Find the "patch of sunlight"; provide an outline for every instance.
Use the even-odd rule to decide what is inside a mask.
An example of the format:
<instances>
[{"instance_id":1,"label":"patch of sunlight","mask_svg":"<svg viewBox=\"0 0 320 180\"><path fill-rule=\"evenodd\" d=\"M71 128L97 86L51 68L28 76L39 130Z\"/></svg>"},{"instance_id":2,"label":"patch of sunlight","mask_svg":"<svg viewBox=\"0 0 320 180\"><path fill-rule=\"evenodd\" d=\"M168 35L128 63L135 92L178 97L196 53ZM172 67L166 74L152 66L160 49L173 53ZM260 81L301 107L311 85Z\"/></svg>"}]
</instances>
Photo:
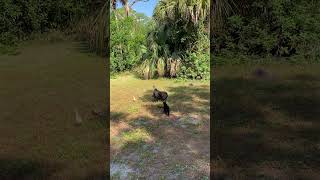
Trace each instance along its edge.
<instances>
[{"instance_id":1,"label":"patch of sunlight","mask_svg":"<svg viewBox=\"0 0 320 180\"><path fill-rule=\"evenodd\" d=\"M151 134L144 129L140 128L134 130L122 133L122 137L124 144L129 143L145 142L149 142L153 140Z\"/></svg>"},{"instance_id":2,"label":"patch of sunlight","mask_svg":"<svg viewBox=\"0 0 320 180\"><path fill-rule=\"evenodd\" d=\"M130 113L134 113L138 112L140 108L136 105L131 105L128 109L127 111Z\"/></svg>"}]
</instances>

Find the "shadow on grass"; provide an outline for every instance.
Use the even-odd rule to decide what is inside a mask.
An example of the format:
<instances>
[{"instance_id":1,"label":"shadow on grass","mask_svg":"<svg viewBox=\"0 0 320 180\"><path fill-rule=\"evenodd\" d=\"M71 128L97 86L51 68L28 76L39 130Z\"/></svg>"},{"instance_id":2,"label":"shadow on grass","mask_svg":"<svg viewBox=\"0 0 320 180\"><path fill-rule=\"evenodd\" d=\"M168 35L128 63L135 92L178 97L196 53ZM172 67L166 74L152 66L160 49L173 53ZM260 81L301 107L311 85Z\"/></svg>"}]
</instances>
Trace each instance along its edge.
<instances>
[{"instance_id":1,"label":"shadow on grass","mask_svg":"<svg viewBox=\"0 0 320 180\"><path fill-rule=\"evenodd\" d=\"M201 177L209 176L207 169L191 169L198 165L193 163L197 160L208 163L210 151L209 144L209 136L200 140L196 133L197 129L191 126L186 129L179 128L175 122L166 121L158 122L163 120L151 122L150 117L144 117L147 119L145 124L141 123L143 116L138 118L131 119L130 127L121 131L120 136L128 136L131 138L124 138L125 142L120 148L115 151L118 153L111 158L111 163L119 163L124 164L133 169L137 178L157 179L162 176L165 177L169 177L173 175L177 178L183 178L181 179L192 178L198 179ZM192 146L192 151L188 149L188 145L199 139L198 146ZM179 172L178 166L184 166L189 167ZM200 144L204 141L208 142L205 144ZM140 121L141 124L135 123Z\"/></svg>"},{"instance_id":2,"label":"shadow on grass","mask_svg":"<svg viewBox=\"0 0 320 180\"><path fill-rule=\"evenodd\" d=\"M111 122L120 122L121 120L125 119L127 115L125 113L119 112L110 112L110 118Z\"/></svg>"},{"instance_id":3,"label":"shadow on grass","mask_svg":"<svg viewBox=\"0 0 320 180\"><path fill-rule=\"evenodd\" d=\"M209 107L210 103L209 98L209 86L202 86L198 87L190 86L180 86L176 87L172 87L168 88L168 91L169 95L167 101L171 112L196 113L203 113L203 111L209 114ZM154 115L158 116L163 113L161 112L163 106L161 102L158 103L154 103L146 105L146 108ZM143 102L150 102L154 101L152 95L152 90L147 90L149 91L146 91L144 96L140 97Z\"/></svg>"},{"instance_id":4,"label":"shadow on grass","mask_svg":"<svg viewBox=\"0 0 320 180\"><path fill-rule=\"evenodd\" d=\"M319 81L320 79L319 77L314 75L306 74L300 73L302 74L298 74L292 78L293 80L306 81Z\"/></svg>"},{"instance_id":5,"label":"shadow on grass","mask_svg":"<svg viewBox=\"0 0 320 180\"><path fill-rule=\"evenodd\" d=\"M107 176L108 173L106 169L106 173L98 173L92 174L82 179L83 180L109 180L109 176Z\"/></svg>"},{"instance_id":6,"label":"shadow on grass","mask_svg":"<svg viewBox=\"0 0 320 180\"><path fill-rule=\"evenodd\" d=\"M41 162L25 159L0 159L0 179L3 180L16 180L21 179L25 180L44 179L48 179L53 173L57 172L60 168L57 164L52 164L45 162Z\"/></svg>"},{"instance_id":7,"label":"shadow on grass","mask_svg":"<svg viewBox=\"0 0 320 180\"><path fill-rule=\"evenodd\" d=\"M172 120L162 113L162 102L154 103L152 97L152 91L150 90L145 92L140 99L143 103L144 107L151 116L142 114L131 118L127 113L111 112L111 123L118 124L125 120L128 123L129 127L123 129L118 133L126 142L117 150L117 154L111 162L117 162L117 160L125 161L130 164L134 164L133 168L139 172L139 177L144 178L158 178L161 176L168 177L174 173L180 178L185 178L189 177L198 178L209 175L204 169L192 170L190 166L189 169L184 169L179 165L190 165L191 159L195 160L200 160L204 162L209 162L209 132L204 132L197 126L190 125L186 128L182 128L176 120ZM180 112L181 114L196 113L201 117L207 115L207 120L209 115L209 86L196 87L194 86L180 86L168 88L169 97L168 98L168 103L171 109L171 113ZM205 126L210 121L204 121ZM177 164L180 168L178 173ZM195 142L199 145L191 144ZM189 150L190 146L193 150Z\"/></svg>"},{"instance_id":8,"label":"shadow on grass","mask_svg":"<svg viewBox=\"0 0 320 180\"><path fill-rule=\"evenodd\" d=\"M221 173L234 178L239 178L239 172L246 178L270 177L283 178L289 178L296 177L306 178L308 174L297 174L298 171L304 169L311 169L315 171L319 168L320 162L319 158L320 154L315 144L320 141L320 136L316 135L320 127L320 96L316 84L311 84L317 79L307 75L300 74L285 80L276 80L270 81L256 80L252 80L241 78L235 78L231 79L225 78L216 79L213 83L215 87L216 95L214 104L217 108L213 111L215 132L217 142L216 146L218 149L215 155L215 168L218 169L216 173L217 177ZM280 173L277 175L265 173L263 168L276 168ZM265 164L277 164L276 167L271 165L267 167L264 167ZM242 170L235 170L235 166L241 169Z\"/></svg>"}]
</instances>

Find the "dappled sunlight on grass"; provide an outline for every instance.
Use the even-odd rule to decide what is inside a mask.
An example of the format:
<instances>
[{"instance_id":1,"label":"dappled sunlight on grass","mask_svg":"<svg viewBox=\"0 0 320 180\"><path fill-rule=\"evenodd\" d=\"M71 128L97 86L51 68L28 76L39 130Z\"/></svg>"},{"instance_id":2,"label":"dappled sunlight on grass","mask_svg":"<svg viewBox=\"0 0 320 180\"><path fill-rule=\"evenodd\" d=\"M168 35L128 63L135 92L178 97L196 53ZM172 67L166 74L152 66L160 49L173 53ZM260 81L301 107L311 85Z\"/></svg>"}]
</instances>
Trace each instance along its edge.
<instances>
[{"instance_id":1,"label":"dappled sunlight on grass","mask_svg":"<svg viewBox=\"0 0 320 180\"><path fill-rule=\"evenodd\" d=\"M151 142L153 139L151 135L144 129L143 128L139 128L137 129L126 131L121 133L120 137L122 142L121 143L125 145L131 143L147 142Z\"/></svg>"},{"instance_id":2,"label":"dappled sunlight on grass","mask_svg":"<svg viewBox=\"0 0 320 180\"><path fill-rule=\"evenodd\" d=\"M127 74L111 80L111 143L112 159L111 163L121 164L133 170L133 177L140 178L150 178L171 177L192 178L208 177L209 167L205 165L195 164L196 160L203 162L209 163L209 109L209 87L208 82L182 81L178 82L172 79L141 80ZM152 96L153 84L160 90L168 92L168 104L170 107L170 118L163 114L163 104L160 102L154 102ZM184 124L179 119L185 116L190 117L188 116L195 115L195 119L201 123L194 124ZM186 143L190 144L190 147L186 147ZM134 96L137 100L132 100Z\"/></svg>"}]
</instances>

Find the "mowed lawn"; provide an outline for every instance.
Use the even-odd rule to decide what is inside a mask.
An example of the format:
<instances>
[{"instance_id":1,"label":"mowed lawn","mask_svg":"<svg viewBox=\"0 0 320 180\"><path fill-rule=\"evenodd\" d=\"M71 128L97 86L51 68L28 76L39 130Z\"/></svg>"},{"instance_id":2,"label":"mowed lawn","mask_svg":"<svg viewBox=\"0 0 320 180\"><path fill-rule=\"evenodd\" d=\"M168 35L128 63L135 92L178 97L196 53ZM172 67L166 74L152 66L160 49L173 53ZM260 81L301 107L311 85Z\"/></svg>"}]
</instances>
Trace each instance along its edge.
<instances>
[{"instance_id":1,"label":"mowed lawn","mask_svg":"<svg viewBox=\"0 0 320 180\"><path fill-rule=\"evenodd\" d=\"M28 179L32 180L41 179L76 179L102 179L106 174L106 156L106 131L105 120L90 115L92 109L104 109L106 101L106 71L103 59L87 52L85 47L82 43L64 42L51 44L47 42L28 42L16 56L0 56L0 129L0 179ZM76 127L74 108L78 108L83 120L82 125Z\"/></svg>"},{"instance_id":2,"label":"mowed lawn","mask_svg":"<svg viewBox=\"0 0 320 180\"><path fill-rule=\"evenodd\" d=\"M213 167L216 178L231 179L320 179L320 65L315 64L311 65L293 65L282 63L283 64L255 65L222 66L215 68L215 75L212 79L216 96L214 103L216 107L213 112L214 118L214 125L216 128L214 141L215 143L215 156ZM259 67L271 73L272 77L268 78L257 78L252 75L252 72Z\"/></svg>"},{"instance_id":3,"label":"mowed lawn","mask_svg":"<svg viewBox=\"0 0 320 180\"><path fill-rule=\"evenodd\" d=\"M210 139L210 92L209 81L204 82L196 81L189 81L179 82L173 79L164 79L142 80L129 73L125 73L111 80L111 143L111 173L112 179L128 179L132 178L153 179L209 179ZM154 102L152 97L153 85L161 91L167 91L169 96L168 101L171 111L170 118L162 113L163 104L160 102Z\"/></svg>"}]
</instances>

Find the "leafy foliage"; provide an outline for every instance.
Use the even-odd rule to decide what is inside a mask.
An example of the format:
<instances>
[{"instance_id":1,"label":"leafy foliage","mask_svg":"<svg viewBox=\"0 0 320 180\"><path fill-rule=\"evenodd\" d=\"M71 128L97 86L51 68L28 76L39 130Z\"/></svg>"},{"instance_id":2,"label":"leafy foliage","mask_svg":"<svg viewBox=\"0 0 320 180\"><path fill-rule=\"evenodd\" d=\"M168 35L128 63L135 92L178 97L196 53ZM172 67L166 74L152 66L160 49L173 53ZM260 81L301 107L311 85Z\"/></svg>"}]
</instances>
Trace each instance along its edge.
<instances>
[{"instance_id":1,"label":"leafy foliage","mask_svg":"<svg viewBox=\"0 0 320 180\"><path fill-rule=\"evenodd\" d=\"M196 1L182 1L160 0L155 10L153 18L155 22L152 29L148 34L148 39L147 44L148 48L148 52L145 59L145 63L142 65L144 77L148 79L153 77L155 75L160 76L188 78L204 78L208 77L209 71L209 49L208 26L208 21L209 1L204 0Z\"/></svg>"},{"instance_id":2,"label":"leafy foliage","mask_svg":"<svg viewBox=\"0 0 320 180\"><path fill-rule=\"evenodd\" d=\"M106 2L100 6L98 6L98 11L94 11L93 13L88 16L84 16L78 21L70 28L70 34L76 34L80 40L84 40L88 42L89 48L90 50L95 52L100 55L104 56L108 56L109 50L109 36L108 25L110 21L109 18L106 18L110 12L109 9L109 4L110 3Z\"/></svg>"},{"instance_id":3,"label":"leafy foliage","mask_svg":"<svg viewBox=\"0 0 320 180\"><path fill-rule=\"evenodd\" d=\"M112 12L111 16L110 33L111 31L110 53L111 66L110 68L112 73L130 70L137 64L141 62L141 58L143 54L147 52L146 43L146 36L148 28L149 22L149 18L141 14L137 13L133 11L131 15L127 17L124 13L125 13L124 9L119 9Z\"/></svg>"},{"instance_id":4,"label":"leafy foliage","mask_svg":"<svg viewBox=\"0 0 320 180\"><path fill-rule=\"evenodd\" d=\"M60 1L52 0L26 0L22 1L12 0L2 0L0 3L0 47L16 46L18 42L32 38L34 34L43 33L59 30L65 31L69 27L75 24L82 18L85 17L87 21L92 20L92 17L100 16L95 12L103 11L105 1L101 0L96 1L92 0L58 0ZM95 24L91 22L90 26L95 26ZM103 16L104 21L107 16ZM103 23L95 23L100 25ZM98 27L94 30L97 31Z\"/></svg>"},{"instance_id":5,"label":"leafy foliage","mask_svg":"<svg viewBox=\"0 0 320 180\"><path fill-rule=\"evenodd\" d=\"M212 42L215 48L215 54L227 57L228 56L232 57L241 55L248 56L254 56L263 58L268 57L292 57L299 56L301 60L319 60L320 56L319 50L320 30L320 3L316 1L305 0L301 1L275 0L268 1L252 0L246 2L246 6L244 6L243 11L237 12L225 20L224 33L220 34L216 33Z\"/></svg>"}]
</instances>

